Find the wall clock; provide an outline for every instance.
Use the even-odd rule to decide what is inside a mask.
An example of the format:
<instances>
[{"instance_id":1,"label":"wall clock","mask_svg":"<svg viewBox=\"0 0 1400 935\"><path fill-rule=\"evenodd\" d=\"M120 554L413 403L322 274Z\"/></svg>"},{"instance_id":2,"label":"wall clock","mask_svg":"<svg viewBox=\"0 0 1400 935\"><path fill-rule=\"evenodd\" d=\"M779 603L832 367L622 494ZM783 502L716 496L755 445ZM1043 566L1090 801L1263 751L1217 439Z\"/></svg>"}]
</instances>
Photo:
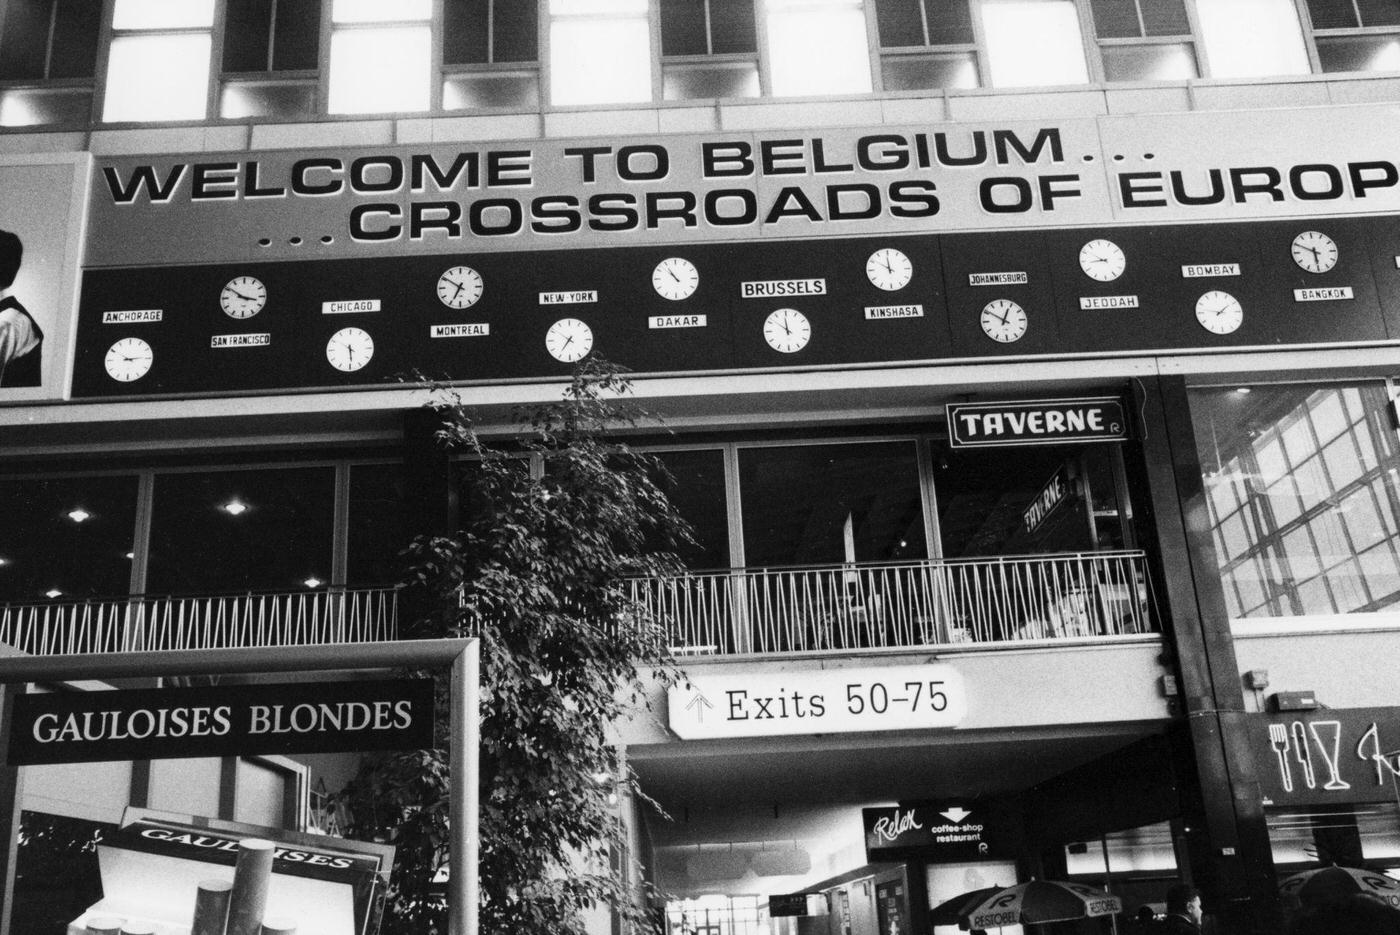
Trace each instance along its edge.
<instances>
[{"instance_id":1,"label":"wall clock","mask_svg":"<svg viewBox=\"0 0 1400 935\"><path fill-rule=\"evenodd\" d=\"M150 370L153 362L153 350L146 341L135 337L129 337L118 340L108 349L104 362L106 371L111 378L120 382L131 382L141 378Z\"/></svg>"},{"instance_id":2,"label":"wall clock","mask_svg":"<svg viewBox=\"0 0 1400 935\"><path fill-rule=\"evenodd\" d=\"M590 352L593 345L593 332L588 324L576 318L565 318L557 321L549 327L545 337L546 348L551 355L561 362L571 363L580 360Z\"/></svg>"},{"instance_id":3,"label":"wall clock","mask_svg":"<svg viewBox=\"0 0 1400 935\"><path fill-rule=\"evenodd\" d=\"M1028 316L1020 305L1008 299L997 299L988 303L981 312L980 323L983 331L989 338L1002 343L1010 343L1019 339L1026 333L1028 326Z\"/></svg>"},{"instance_id":4,"label":"wall clock","mask_svg":"<svg viewBox=\"0 0 1400 935\"><path fill-rule=\"evenodd\" d=\"M455 309L465 309L475 304L481 297L484 291L484 282L480 273L468 266L454 266L441 274L437 283L437 295L445 306Z\"/></svg>"},{"instance_id":5,"label":"wall clock","mask_svg":"<svg viewBox=\"0 0 1400 935\"><path fill-rule=\"evenodd\" d=\"M699 281L698 269L689 260L678 257L670 257L659 262L654 269L652 276L652 284L658 295L669 300L677 301L685 299L692 295L698 287Z\"/></svg>"},{"instance_id":6,"label":"wall clock","mask_svg":"<svg viewBox=\"0 0 1400 935\"><path fill-rule=\"evenodd\" d=\"M347 372L357 371L367 365L374 354L375 346L371 335L358 327L347 327L336 332L329 340L326 347L327 360L336 369Z\"/></svg>"},{"instance_id":7,"label":"wall clock","mask_svg":"<svg viewBox=\"0 0 1400 935\"><path fill-rule=\"evenodd\" d=\"M1297 265L1307 272L1319 274L1331 270L1336 264L1339 254L1336 243L1327 235L1318 231L1310 230L1299 233L1292 241L1291 254Z\"/></svg>"},{"instance_id":8,"label":"wall clock","mask_svg":"<svg viewBox=\"0 0 1400 935\"><path fill-rule=\"evenodd\" d=\"M1243 309L1238 300L1228 293L1216 289L1203 294L1196 302L1195 311L1198 322L1208 331L1221 335L1231 333L1239 328L1243 320Z\"/></svg>"},{"instance_id":9,"label":"wall clock","mask_svg":"<svg viewBox=\"0 0 1400 935\"><path fill-rule=\"evenodd\" d=\"M811 326L806 316L795 309L783 308L773 312L766 318L763 328L763 334L770 346L783 353L795 353L805 347L809 341L812 333Z\"/></svg>"},{"instance_id":10,"label":"wall clock","mask_svg":"<svg viewBox=\"0 0 1400 935\"><path fill-rule=\"evenodd\" d=\"M1111 241L1104 239L1094 239L1083 245L1079 254L1079 263L1084 273L1096 281L1109 282L1117 279L1126 269L1126 257L1121 248Z\"/></svg>"},{"instance_id":11,"label":"wall clock","mask_svg":"<svg viewBox=\"0 0 1400 935\"><path fill-rule=\"evenodd\" d=\"M225 314L234 319L244 319L252 317L264 308L267 298L267 292L263 283L254 276L238 276L223 287L220 296L220 305Z\"/></svg>"},{"instance_id":12,"label":"wall clock","mask_svg":"<svg viewBox=\"0 0 1400 935\"><path fill-rule=\"evenodd\" d=\"M913 272L911 260L900 250L892 248L882 248L871 254L866 265L866 274L871 284L883 290L894 291L901 289L910 282Z\"/></svg>"}]
</instances>

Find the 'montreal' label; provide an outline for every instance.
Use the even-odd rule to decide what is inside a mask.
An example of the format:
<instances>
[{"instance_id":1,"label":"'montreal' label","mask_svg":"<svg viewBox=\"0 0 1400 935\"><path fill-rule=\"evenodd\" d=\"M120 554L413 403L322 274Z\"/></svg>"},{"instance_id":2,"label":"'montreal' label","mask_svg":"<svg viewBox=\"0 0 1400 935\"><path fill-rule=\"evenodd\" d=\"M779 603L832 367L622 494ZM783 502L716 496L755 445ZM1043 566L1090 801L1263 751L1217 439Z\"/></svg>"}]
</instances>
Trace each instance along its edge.
<instances>
[{"instance_id":1,"label":"'montreal' label","mask_svg":"<svg viewBox=\"0 0 1400 935\"><path fill-rule=\"evenodd\" d=\"M430 338L460 338L467 337L488 336L490 332L490 323L463 323L461 324L439 325L430 326Z\"/></svg>"}]
</instances>

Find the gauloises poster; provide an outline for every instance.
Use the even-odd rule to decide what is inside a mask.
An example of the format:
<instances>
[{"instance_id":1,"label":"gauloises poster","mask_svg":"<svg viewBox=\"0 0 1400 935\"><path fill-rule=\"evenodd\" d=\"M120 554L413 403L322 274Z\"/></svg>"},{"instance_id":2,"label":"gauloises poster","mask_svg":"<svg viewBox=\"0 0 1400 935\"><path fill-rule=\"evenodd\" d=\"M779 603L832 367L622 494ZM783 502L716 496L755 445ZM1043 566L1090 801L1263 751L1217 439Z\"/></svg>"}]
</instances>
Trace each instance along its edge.
<instances>
[{"instance_id":1,"label":"gauloises poster","mask_svg":"<svg viewBox=\"0 0 1400 935\"><path fill-rule=\"evenodd\" d=\"M149 689L33 692L19 696L12 710L5 762L18 767L21 807L9 932L27 935L267 935L376 935L385 912L396 848L359 838L355 812L338 798L370 751L422 749L433 745L434 699L432 678L291 681L258 678L251 684L199 684Z\"/></svg>"},{"instance_id":2,"label":"gauloises poster","mask_svg":"<svg viewBox=\"0 0 1400 935\"><path fill-rule=\"evenodd\" d=\"M90 174L90 156L85 153L36 156L0 156L0 404L65 397L72 358L71 327L75 308L83 238L84 211Z\"/></svg>"}]
</instances>

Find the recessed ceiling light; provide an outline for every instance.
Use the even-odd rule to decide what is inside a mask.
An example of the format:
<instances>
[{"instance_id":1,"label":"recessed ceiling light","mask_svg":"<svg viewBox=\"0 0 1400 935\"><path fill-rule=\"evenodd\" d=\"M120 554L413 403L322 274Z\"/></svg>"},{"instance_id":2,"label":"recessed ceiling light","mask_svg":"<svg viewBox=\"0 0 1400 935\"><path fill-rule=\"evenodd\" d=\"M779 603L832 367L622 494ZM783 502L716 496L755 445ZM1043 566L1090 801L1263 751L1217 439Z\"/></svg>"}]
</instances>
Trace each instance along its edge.
<instances>
[{"instance_id":1,"label":"recessed ceiling light","mask_svg":"<svg viewBox=\"0 0 1400 935\"><path fill-rule=\"evenodd\" d=\"M304 580L303 584L308 588L312 589L320 587L324 582L313 576Z\"/></svg>"},{"instance_id":2,"label":"recessed ceiling light","mask_svg":"<svg viewBox=\"0 0 1400 935\"><path fill-rule=\"evenodd\" d=\"M51 599L57 598L63 595L62 591L56 588L52 588L45 592L45 596Z\"/></svg>"},{"instance_id":3,"label":"recessed ceiling light","mask_svg":"<svg viewBox=\"0 0 1400 935\"><path fill-rule=\"evenodd\" d=\"M0 566L4 566L9 564L9 560L1 556L0 557Z\"/></svg>"},{"instance_id":4,"label":"recessed ceiling light","mask_svg":"<svg viewBox=\"0 0 1400 935\"><path fill-rule=\"evenodd\" d=\"M1252 391L1250 387L1238 387L1236 390L1237 393L1243 395L1248 394Z\"/></svg>"},{"instance_id":5,"label":"recessed ceiling light","mask_svg":"<svg viewBox=\"0 0 1400 935\"><path fill-rule=\"evenodd\" d=\"M128 552L123 555L128 560L134 560L134 552Z\"/></svg>"},{"instance_id":6,"label":"recessed ceiling light","mask_svg":"<svg viewBox=\"0 0 1400 935\"><path fill-rule=\"evenodd\" d=\"M237 499L234 499L220 507L226 512L234 516L240 515L248 509L247 505Z\"/></svg>"},{"instance_id":7,"label":"recessed ceiling light","mask_svg":"<svg viewBox=\"0 0 1400 935\"><path fill-rule=\"evenodd\" d=\"M91 513L80 507L74 509L67 513L69 519L76 523L81 523L91 518Z\"/></svg>"}]
</instances>

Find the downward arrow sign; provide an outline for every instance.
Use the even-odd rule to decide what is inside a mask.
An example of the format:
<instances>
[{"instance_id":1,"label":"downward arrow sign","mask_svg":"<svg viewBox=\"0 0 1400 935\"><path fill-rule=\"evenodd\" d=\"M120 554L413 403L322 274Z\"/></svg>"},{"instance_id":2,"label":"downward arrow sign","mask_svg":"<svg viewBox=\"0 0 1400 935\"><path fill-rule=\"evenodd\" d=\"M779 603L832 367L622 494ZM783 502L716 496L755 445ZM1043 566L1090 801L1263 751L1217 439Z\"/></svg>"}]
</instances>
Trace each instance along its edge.
<instances>
[{"instance_id":1,"label":"downward arrow sign","mask_svg":"<svg viewBox=\"0 0 1400 935\"><path fill-rule=\"evenodd\" d=\"M971 814L971 812L956 806L940 813L943 816L955 824L959 823Z\"/></svg>"}]
</instances>

